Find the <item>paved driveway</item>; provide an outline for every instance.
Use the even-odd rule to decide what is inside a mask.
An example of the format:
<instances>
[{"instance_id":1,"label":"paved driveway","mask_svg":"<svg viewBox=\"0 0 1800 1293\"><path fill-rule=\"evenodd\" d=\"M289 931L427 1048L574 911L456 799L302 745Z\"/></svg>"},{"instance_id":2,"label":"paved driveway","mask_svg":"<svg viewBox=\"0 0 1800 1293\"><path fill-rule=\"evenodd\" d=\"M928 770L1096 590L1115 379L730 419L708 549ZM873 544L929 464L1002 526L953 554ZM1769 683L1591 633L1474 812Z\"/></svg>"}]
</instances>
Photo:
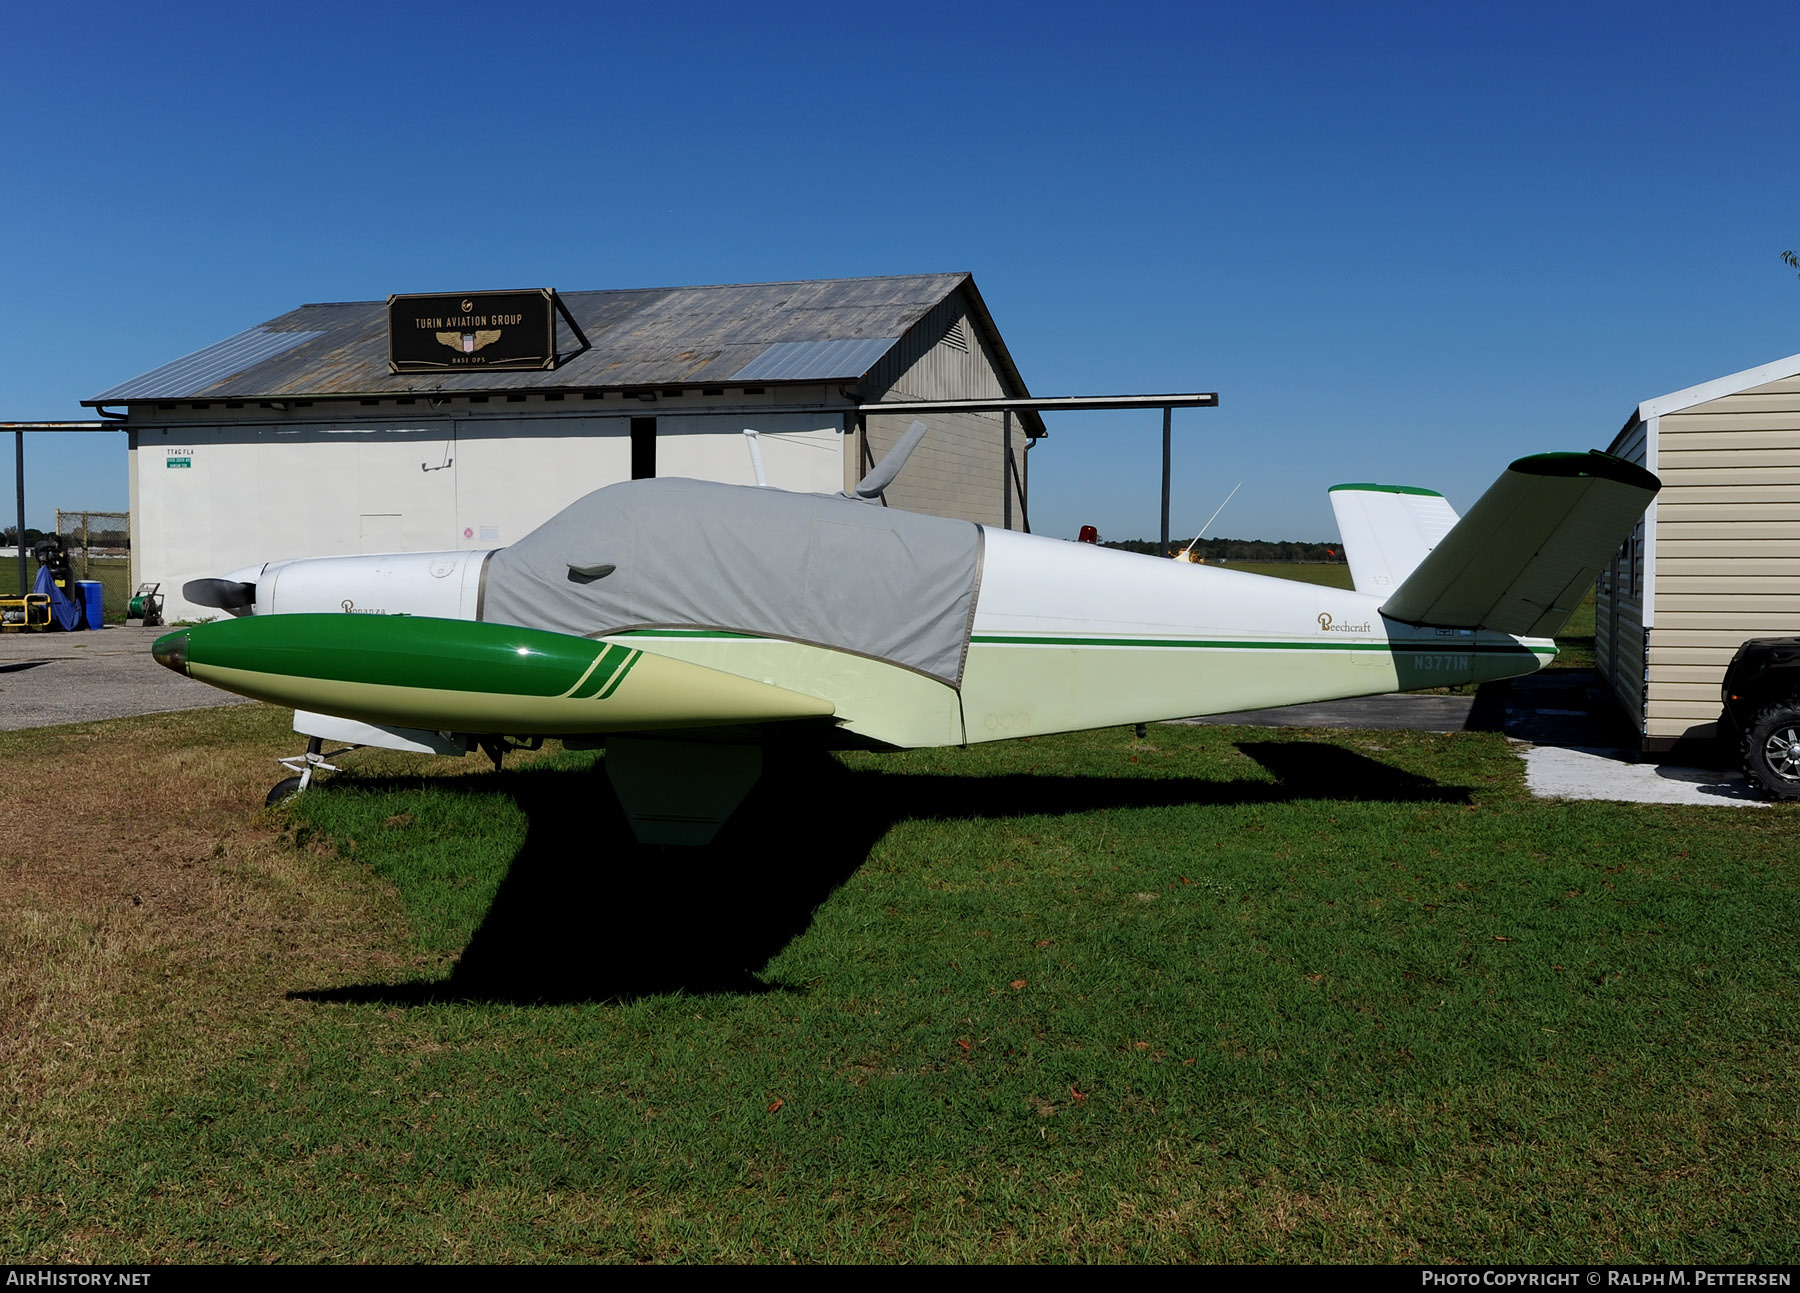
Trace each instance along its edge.
<instances>
[{"instance_id":1,"label":"paved driveway","mask_svg":"<svg viewBox=\"0 0 1800 1293\"><path fill-rule=\"evenodd\" d=\"M150 653L151 643L167 629L109 626L96 632L0 632L0 731L100 720L134 715L247 703L241 698L171 672L156 663Z\"/></svg>"},{"instance_id":2,"label":"paved driveway","mask_svg":"<svg viewBox=\"0 0 1800 1293\"><path fill-rule=\"evenodd\" d=\"M1184 720L1188 723L1314 728L1370 728L1446 732L1466 730L1499 731L1520 742L1529 788L1536 797L1718 806L1768 806L1738 770L1638 761L1628 753L1632 741L1598 675L1584 671L1552 671L1484 686L1474 695L1394 695L1310 704Z\"/></svg>"}]
</instances>

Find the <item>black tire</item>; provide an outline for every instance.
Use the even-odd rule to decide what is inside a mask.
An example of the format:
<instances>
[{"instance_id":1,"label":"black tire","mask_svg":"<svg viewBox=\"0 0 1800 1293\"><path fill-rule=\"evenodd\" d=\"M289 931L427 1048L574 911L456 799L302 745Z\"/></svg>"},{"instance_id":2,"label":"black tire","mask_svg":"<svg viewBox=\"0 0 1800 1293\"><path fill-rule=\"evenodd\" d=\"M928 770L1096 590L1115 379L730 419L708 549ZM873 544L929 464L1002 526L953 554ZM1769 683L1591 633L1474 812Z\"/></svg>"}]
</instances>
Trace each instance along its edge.
<instances>
[{"instance_id":1,"label":"black tire","mask_svg":"<svg viewBox=\"0 0 1800 1293\"><path fill-rule=\"evenodd\" d=\"M298 775L283 780L272 787L265 799L265 807L272 807L292 797L301 791L301 779Z\"/></svg>"},{"instance_id":2,"label":"black tire","mask_svg":"<svg viewBox=\"0 0 1800 1293\"><path fill-rule=\"evenodd\" d=\"M1742 751L1744 771L1752 783L1773 799L1800 800L1800 692L1784 700L1767 706L1757 712L1746 729Z\"/></svg>"}]
</instances>

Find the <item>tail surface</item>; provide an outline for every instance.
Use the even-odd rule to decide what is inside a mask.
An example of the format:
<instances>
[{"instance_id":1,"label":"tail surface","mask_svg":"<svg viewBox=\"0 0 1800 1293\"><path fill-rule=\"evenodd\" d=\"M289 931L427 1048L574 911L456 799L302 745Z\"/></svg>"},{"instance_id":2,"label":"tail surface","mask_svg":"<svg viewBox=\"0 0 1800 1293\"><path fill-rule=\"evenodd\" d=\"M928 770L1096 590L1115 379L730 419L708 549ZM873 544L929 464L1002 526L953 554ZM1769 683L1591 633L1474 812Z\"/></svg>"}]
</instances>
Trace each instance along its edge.
<instances>
[{"instance_id":1,"label":"tail surface","mask_svg":"<svg viewBox=\"0 0 1800 1293\"><path fill-rule=\"evenodd\" d=\"M1423 557L1380 609L1384 617L1409 623L1450 628L1487 629L1523 637L1550 637L1562 628L1602 569L1630 533L1661 485L1653 473L1619 458L1597 452L1538 454L1517 460Z\"/></svg>"},{"instance_id":2,"label":"tail surface","mask_svg":"<svg viewBox=\"0 0 1800 1293\"><path fill-rule=\"evenodd\" d=\"M1384 596L1392 594L1455 525L1459 517L1440 493L1411 487L1373 484L1342 484L1331 488L1330 497L1356 591Z\"/></svg>"}]
</instances>

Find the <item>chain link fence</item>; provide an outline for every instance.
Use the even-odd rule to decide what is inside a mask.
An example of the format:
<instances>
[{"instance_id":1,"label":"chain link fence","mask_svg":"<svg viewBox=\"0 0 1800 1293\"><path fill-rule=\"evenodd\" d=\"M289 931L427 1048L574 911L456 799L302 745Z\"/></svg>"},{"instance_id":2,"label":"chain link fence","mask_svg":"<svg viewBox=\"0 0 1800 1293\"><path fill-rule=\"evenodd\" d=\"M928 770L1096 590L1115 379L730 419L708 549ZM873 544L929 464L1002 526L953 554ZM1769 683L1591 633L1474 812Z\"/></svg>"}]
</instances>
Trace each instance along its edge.
<instances>
[{"instance_id":1,"label":"chain link fence","mask_svg":"<svg viewBox=\"0 0 1800 1293\"><path fill-rule=\"evenodd\" d=\"M65 511L59 508L56 513L56 530L70 556L72 568L79 579L95 578L89 566L94 559L113 567L130 557L129 512L89 511Z\"/></svg>"},{"instance_id":2,"label":"chain link fence","mask_svg":"<svg viewBox=\"0 0 1800 1293\"><path fill-rule=\"evenodd\" d=\"M130 513L126 512L57 509L55 530L66 546L72 572L77 579L99 581L103 587L104 618L109 622L123 623L132 589L130 583Z\"/></svg>"}]
</instances>

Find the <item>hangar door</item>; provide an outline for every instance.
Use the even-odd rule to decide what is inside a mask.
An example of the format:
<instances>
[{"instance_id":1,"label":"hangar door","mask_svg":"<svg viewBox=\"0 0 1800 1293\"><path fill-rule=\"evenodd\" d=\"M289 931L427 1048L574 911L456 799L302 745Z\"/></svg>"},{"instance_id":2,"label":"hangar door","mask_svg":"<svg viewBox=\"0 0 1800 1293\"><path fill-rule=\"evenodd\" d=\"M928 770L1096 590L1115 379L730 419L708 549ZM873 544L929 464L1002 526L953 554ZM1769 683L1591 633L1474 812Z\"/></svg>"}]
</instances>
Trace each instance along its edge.
<instances>
[{"instance_id":1,"label":"hangar door","mask_svg":"<svg viewBox=\"0 0 1800 1293\"><path fill-rule=\"evenodd\" d=\"M454 425L447 422L406 429L386 429L353 433L355 446L356 536L360 553L379 553L450 548L455 520ZM340 454L340 463L346 466L350 455Z\"/></svg>"}]
</instances>

